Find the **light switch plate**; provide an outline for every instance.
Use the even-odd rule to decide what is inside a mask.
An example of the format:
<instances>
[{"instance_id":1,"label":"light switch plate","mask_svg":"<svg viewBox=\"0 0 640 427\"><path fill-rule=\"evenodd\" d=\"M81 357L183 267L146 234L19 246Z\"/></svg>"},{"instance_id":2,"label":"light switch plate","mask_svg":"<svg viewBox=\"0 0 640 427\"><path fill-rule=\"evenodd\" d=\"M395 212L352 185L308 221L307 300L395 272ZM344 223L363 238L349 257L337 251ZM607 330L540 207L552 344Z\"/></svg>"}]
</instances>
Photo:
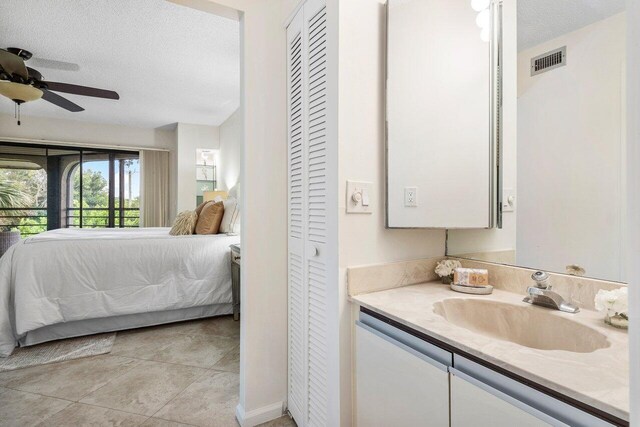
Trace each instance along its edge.
<instances>
[{"instance_id":1,"label":"light switch plate","mask_svg":"<svg viewBox=\"0 0 640 427\"><path fill-rule=\"evenodd\" d=\"M515 210L516 198L514 189L510 188L504 188L502 196L502 213L508 212L512 212Z\"/></svg>"},{"instance_id":2,"label":"light switch plate","mask_svg":"<svg viewBox=\"0 0 640 427\"><path fill-rule=\"evenodd\" d=\"M356 214L371 214L375 200L373 192L373 183L369 182L355 181L349 181L348 179L346 189L346 212Z\"/></svg>"},{"instance_id":3,"label":"light switch plate","mask_svg":"<svg viewBox=\"0 0 640 427\"><path fill-rule=\"evenodd\" d=\"M417 199L418 195L418 191L417 187L405 187L404 192L404 206L407 207L417 207L418 205L418 201Z\"/></svg>"}]
</instances>

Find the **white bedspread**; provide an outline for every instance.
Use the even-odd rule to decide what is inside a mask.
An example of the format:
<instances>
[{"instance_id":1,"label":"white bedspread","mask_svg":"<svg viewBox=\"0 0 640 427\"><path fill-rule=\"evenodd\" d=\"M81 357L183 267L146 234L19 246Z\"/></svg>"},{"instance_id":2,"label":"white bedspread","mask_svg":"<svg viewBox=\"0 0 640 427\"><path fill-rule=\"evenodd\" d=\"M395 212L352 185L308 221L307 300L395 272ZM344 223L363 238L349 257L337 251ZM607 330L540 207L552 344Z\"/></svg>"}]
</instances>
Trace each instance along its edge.
<instances>
[{"instance_id":1,"label":"white bedspread","mask_svg":"<svg viewBox=\"0 0 640 427\"><path fill-rule=\"evenodd\" d=\"M239 236L216 235L170 236L168 228L143 228L139 229L63 229L46 232L15 244L0 260L0 355L5 356L11 354L18 338L30 331L46 326L64 322L129 314L176 309L231 302L230 252L229 245L240 242Z\"/></svg>"}]
</instances>

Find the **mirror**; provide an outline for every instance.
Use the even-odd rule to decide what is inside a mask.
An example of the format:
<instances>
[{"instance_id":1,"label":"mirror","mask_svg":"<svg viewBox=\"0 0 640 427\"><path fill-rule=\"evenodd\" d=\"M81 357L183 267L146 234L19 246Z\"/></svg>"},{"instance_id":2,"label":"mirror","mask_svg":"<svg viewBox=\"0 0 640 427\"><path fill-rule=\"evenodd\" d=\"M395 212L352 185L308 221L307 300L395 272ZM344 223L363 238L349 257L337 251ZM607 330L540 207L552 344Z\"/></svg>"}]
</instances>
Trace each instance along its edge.
<instances>
[{"instance_id":1,"label":"mirror","mask_svg":"<svg viewBox=\"0 0 640 427\"><path fill-rule=\"evenodd\" d=\"M449 230L447 254L613 281L625 281L623 244L624 240L626 179L625 164L625 0L581 0L563 1L517 0L517 57L509 58L505 47L505 68L517 67L517 93L512 96L505 90L504 103L514 102L517 109L517 138L505 137L502 142L503 153L502 229L486 230ZM510 84L505 73L505 88Z\"/></svg>"},{"instance_id":2,"label":"mirror","mask_svg":"<svg viewBox=\"0 0 640 427\"><path fill-rule=\"evenodd\" d=\"M497 121L500 2L487 0L387 0L387 228L491 228L496 224L498 171L496 157L498 132Z\"/></svg>"}]
</instances>

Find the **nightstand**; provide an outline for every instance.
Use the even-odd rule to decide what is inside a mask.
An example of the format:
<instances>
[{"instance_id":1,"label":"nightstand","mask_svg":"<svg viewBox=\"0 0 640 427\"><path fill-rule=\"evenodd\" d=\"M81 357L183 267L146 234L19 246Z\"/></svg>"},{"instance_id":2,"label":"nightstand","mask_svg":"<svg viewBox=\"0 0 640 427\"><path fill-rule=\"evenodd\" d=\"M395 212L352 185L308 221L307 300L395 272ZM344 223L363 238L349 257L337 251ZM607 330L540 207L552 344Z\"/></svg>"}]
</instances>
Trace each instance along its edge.
<instances>
[{"instance_id":1,"label":"nightstand","mask_svg":"<svg viewBox=\"0 0 640 427\"><path fill-rule=\"evenodd\" d=\"M232 291L232 296L233 314L234 320L239 320L240 310L240 295L241 273L241 249L240 244L230 245L231 251L231 269Z\"/></svg>"}]
</instances>

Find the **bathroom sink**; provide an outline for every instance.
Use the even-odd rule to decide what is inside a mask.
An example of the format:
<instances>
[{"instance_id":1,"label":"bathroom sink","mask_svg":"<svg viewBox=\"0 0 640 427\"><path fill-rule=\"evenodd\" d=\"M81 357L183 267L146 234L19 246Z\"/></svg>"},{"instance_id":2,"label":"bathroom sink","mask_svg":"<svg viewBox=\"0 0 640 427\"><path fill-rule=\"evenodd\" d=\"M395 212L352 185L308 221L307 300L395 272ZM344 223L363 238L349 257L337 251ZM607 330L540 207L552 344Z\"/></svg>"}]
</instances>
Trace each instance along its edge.
<instances>
[{"instance_id":1,"label":"bathroom sink","mask_svg":"<svg viewBox=\"0 0 640 427\"><path fill-rule=\"evenodd\" d=\"M606 336L597 331L544 308L528 306L521 306L489 300L450 298L434 304L434 312L443 317L452 324L483 335L515 343L527 347L544 350L561 350L582 353L588 353L611 346Z\"/></svg>"}]
</instances>

